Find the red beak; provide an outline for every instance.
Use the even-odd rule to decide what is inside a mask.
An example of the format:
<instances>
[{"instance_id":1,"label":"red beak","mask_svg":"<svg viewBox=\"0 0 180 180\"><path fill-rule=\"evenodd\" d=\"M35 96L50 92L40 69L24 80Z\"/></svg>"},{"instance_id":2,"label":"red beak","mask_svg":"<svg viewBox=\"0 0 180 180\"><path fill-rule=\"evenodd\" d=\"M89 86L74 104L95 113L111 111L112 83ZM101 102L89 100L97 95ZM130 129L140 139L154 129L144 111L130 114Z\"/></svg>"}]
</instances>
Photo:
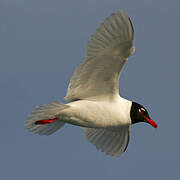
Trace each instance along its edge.
<instances>
[{"instance_id":1,"label":"red beak","mask_svg":"<svg viewBox=\"0 0 180 180\"><path fill-rule=\"evenodd\" d=\"M151 119L147 118L149 117L144 116L144 117L150 125L151 125L155 128L157 128L158 127L156 123Z\"/></svg>"}]
</instances>

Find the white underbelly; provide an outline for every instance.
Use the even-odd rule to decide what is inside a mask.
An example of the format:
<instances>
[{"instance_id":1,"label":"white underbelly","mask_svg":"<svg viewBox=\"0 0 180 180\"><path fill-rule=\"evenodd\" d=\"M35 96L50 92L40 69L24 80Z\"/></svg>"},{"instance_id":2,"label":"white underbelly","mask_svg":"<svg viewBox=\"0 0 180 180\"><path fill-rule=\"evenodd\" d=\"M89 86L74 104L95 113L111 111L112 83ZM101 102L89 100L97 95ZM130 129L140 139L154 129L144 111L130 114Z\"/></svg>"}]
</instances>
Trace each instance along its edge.
<instances>
[{"instance_id":1,"label":"white underbelly","mask_svg":"<svg viewBox=\"0 0 180 180\"><path fill-rule=\"evenodd\" d=\"M82 100L78 101L72 102L68 104L70 107L62 111L59 118L63 118L64 121L72 124L86 127L99 128L113 128L121 126L128 125L131 123L130 118L130 116L128 112L130 107L126 107L129 105L124 105L124 107L122 103L116 102L111 102L95 101Z\"/></svg>"}]
</instances>

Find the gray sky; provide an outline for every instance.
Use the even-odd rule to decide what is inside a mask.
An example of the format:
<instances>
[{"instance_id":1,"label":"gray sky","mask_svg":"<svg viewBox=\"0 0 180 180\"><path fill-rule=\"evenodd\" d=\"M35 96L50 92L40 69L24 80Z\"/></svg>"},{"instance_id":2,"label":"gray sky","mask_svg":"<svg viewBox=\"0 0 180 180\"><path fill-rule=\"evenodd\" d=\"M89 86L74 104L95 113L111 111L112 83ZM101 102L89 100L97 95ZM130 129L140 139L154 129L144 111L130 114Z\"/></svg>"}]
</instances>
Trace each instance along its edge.
<instances>
[{"instance_id":1,"label":"gray sky","mask_svg":"<svg viewBox=\"0 0 180 180\"><path fill-rule=\"evenodd\" d=\"M179 136L180 120L179 113L180 67L179 53L180 31L180 5L179 0L138 0L134 1L126 0L78 0L74 1L66 0L0 0L0 7L0 112L1 116L0 135L0 179L6 180L13 179L33 180L31 179L55 180L84 179L88 180L97 179L107 180L112 179L137 179L180 180L180 151ZM95 149L85 138L84 133L80 128L68 125L61 130L50 136L43 136L33 135L24 128L26 116L33 110L34 106L39 105L55 100L64 101L67 86L75 67L85 58L87 40L101 22L112 13L119 9L125 10L131 18L135 29L135 39L136 53L130 57L121 75L120 92L123 97L139 102L147 108L151 115L152 119L156 120L159 126L157 130L146 124L136 124L131 129L130 143L126 152L119 158L113 158Z\"/></svg>"}]
</instances>

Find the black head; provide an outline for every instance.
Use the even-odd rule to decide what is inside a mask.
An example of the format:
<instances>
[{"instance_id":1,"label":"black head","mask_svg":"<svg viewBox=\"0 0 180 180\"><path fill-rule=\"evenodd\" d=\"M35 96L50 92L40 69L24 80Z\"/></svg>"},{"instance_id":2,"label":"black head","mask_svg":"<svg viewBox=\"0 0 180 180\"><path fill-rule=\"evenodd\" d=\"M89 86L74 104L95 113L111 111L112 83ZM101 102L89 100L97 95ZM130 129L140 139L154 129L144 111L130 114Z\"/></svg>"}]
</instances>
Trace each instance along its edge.
<instances>
[{"instance_id":1,"label":"black head","mask_svg":"<svg viewBox=\"0 0 180 180\"><path fill-rule=\"evenodd\" d=\"M135 102L132 102L132 104L130 114L131 120L133 125L134 124L140 122L145 122L150 124L155 128L157 128L157 124L152 120L151 120L147 111L143 106Z\"/></svg>"}]
</instances>

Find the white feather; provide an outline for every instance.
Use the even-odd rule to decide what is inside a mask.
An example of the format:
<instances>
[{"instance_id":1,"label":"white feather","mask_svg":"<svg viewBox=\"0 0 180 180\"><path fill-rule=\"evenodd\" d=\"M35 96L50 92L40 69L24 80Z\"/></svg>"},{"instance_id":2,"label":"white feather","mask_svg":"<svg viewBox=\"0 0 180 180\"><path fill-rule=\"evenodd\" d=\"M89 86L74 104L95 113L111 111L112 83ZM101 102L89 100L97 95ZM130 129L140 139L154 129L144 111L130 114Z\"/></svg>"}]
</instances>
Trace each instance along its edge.
<instances>
[{"instance_id":1,"label":"white feather","mask_svg":"<svg viewBox=\"0 0 180 180\"><path fill-rule=\"evenodd\" d=\"M96 32L92 35L88 43L87 50L87 55L86 60L79 65L75 71L70 82L65 99L69 100L78 99L89 99L93 97L102 96L109 96L119 93L119 78L121 70L123 66L127 60L128 56L134 51L133 42L133 28L130 20L128 16L125 12L121 11L117 11L104 21L104 23L100 25Z\"/></svg>"},{"instance_id":2,"label":"white feather","mask_svg":"<svg viewBox=\"0 0 180 180\"><path fill-rule=\"evenodd\" d=\"M112 156L116 156L118 157L125 151L129 141L129 126L126 126L118 128L118 130L99 129L97 128L83 128L86 134L87 139L98 149L107 154Z\"/></svg>"},{"instance_id":3,"label":"white feather","mask_svg":"<svg viewBox=\"0 0 180 180\"><path fill-rule=\"evenodd\" d=\"M35 124L36 121L41 120L48 119L52 119L58 116L59 113L63 110L69 107L67 106L69 105L60 104L59 102L55 101L50 103L49 103L42 106L37 106L36 109L31 112L31 113L27 118L26 124L25 126L28 130L33 132L34 133L41 135L49 135L53 133L63 126L66 123L62 122L64 121L58 120L50 124L46 124L40 125Z\"/></svg>"}]
</instances>

